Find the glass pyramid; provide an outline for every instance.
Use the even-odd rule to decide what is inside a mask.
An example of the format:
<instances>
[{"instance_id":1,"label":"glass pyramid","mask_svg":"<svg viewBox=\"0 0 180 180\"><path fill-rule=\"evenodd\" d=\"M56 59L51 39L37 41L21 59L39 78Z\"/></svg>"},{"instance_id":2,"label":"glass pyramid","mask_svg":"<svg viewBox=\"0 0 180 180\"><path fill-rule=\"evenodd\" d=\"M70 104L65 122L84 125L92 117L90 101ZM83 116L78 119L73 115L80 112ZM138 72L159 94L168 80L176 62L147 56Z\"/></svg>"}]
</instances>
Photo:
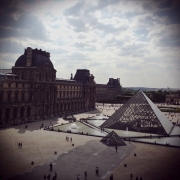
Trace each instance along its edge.
<instances>
[{"instance_id":1,"label":"glass pyramid","mask_svg":"<svg viewBox=\"0 0 180 180\"><path fill-rule=\"evenodd\" d=\"M100 141L109 146L116 146L114 145L118 146L122 146L126 145L124 141L123 141L114 131L110 132L107 136L103 137L104 138Z\"/></svg>"},{"instance_id":2,"label":"glass pyramid","mask_svg":"<svg viewBox=\"0 0 180 180\"><path fill-rule=\"evenodd\" d=\"M169 135L173 128L173 125L165 116L156 106L140 89L139 91L114 113L111 117L102 124L101 127L106 128L116 129L123 130L127 130L133 131L150 133L161 134L167 135L168 133Z\"/></svg>"}]
</instances>

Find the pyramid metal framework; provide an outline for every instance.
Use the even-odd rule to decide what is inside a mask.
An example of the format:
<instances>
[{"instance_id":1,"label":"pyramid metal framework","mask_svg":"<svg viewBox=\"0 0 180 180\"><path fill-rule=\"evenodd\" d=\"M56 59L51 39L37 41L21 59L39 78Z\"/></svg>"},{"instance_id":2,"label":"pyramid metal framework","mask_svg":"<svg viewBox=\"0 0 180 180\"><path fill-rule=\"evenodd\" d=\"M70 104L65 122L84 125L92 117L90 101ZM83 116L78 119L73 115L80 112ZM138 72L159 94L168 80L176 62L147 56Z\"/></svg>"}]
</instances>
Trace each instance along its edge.
<instances>
[{"instance_id":1,"label":"pyramid metal framework","mask_svg":"<svg viewBox=\"0 0 180 180\"><path fill-rule=\"evenodd\" d=\"M110 132L107 136L103 137L104 138L100 141L107 145L110 146L122 146L126 145L124 141L113 131L111 132Z\"/></svg>"},{"instance_id":2,"label":"pyramid metal framework","mask_svg":"<svg viewBox=\"0 0 180 180\"><path fill-rule=\"evenodd\" d=\"M165 135L170 134L173 128L173 125L165 116L156 106L140 89L136 94L132 97L122 106L107 120L100 127L113 129L126 130L128 127L128 130L133 131L150 133L159 134L163 134Z\"/></svg>"}]
</instances>

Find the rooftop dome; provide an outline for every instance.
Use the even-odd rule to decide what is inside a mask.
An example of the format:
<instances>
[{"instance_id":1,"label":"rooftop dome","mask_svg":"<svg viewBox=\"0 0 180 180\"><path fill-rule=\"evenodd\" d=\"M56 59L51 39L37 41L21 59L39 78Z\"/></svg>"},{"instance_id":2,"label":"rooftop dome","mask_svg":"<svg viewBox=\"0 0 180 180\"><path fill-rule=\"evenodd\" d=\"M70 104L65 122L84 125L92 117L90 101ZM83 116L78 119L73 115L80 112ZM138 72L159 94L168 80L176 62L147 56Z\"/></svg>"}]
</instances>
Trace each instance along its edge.
<instances>
[{"instance_id":1,"label":"rooftop dome","mask_svg":"<svg viewBox=\"0 0 180 180\"><path fill-rule=\"evenodd\" d=\"M44 65L47 64L51 67L54 68L52 63L50 59L46 56L46 52L44 51L39 50L35 49L33 50L32 51L32 60L31 67L39 67ZM19 57L15 63L15 67L25 67L27 62L27 50L25 50L24 54Z\"/></svg>"}]
</instances>

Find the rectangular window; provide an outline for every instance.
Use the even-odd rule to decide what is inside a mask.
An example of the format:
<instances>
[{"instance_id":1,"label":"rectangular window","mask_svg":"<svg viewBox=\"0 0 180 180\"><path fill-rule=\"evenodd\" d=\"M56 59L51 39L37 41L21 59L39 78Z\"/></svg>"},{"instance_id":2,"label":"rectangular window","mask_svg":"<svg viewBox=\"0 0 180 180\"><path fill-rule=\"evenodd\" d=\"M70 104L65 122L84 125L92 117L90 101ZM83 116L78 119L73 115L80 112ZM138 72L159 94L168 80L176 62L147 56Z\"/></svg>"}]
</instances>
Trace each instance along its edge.
<instances>
[{"instance_id":1,"label":"rectangular window","mask_svg":"<svg viewBox=\"0 0 180 180\"><path fill-rule=\"evenodd\" d=\"M8 100L10 103L11 99L11 93L8 93Z\"/></svg>"},{"instance_id":2,"label":"rectangular window","mask_svg":"<svg viewBox=\"0 0 180 180\"><path fill-rule=\"evenodd\" d=\"M25 99L25 93L23 91L22 96L22 101L26 100Z\"/></svg>"},{"instance_id":3,"label":"rectangular window","mask_svg":"<svg viewBox=\"0 0 180 180\"><path fill-rule=\"evenodd\" d=\"M18 101L18 93L16 91L15 96L15 101Z\"/></svg>"}]
</instances>

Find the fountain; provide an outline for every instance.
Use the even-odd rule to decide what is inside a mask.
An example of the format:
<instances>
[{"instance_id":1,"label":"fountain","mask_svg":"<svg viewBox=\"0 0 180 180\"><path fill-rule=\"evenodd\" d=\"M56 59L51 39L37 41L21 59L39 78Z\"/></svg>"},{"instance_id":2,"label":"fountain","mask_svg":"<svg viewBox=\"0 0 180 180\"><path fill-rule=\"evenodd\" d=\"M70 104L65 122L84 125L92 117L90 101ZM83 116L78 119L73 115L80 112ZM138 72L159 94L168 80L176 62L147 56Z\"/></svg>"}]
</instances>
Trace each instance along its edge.
<instances>
[{"instance_id":1,"label":"fountain","mask_svg":"<svg viewBox=\"0 0 180 180\"><path fill-rule=\"evenodd\" d=\"M74 123L73 123L70 125L70 129L77 129L79 127Z\"/></svg>"}]
</instances>

